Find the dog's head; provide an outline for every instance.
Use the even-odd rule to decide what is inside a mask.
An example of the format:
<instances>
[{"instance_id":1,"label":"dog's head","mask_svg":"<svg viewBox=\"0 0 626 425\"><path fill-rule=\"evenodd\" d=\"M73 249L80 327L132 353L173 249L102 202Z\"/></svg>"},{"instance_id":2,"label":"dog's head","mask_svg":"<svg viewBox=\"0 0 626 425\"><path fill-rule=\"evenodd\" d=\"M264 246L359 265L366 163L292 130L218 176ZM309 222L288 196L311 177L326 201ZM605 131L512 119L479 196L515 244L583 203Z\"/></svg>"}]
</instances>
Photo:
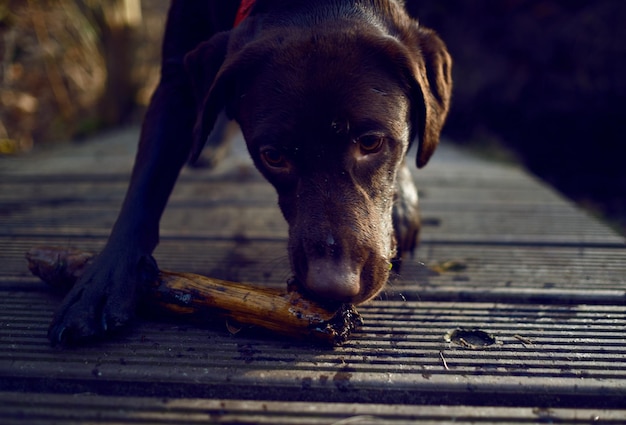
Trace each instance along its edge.
<instances>
[{"instance_id":1,"label":"dog's head","mask_svg":"<svg viewBox=\"0 0 626 425\"><path fill-rule=\"evenodd\" d=\"M261 32L253 31L254 22L236 32L219 34L190 54L186 61L199 101L199 116L196 126L194 155L198 155L219 112L224 108L240 125L255 164L277 190L281 209L289 225L289 254L296 278L309 291L325 299L358 303L376 296L387 280L396 248L391 215L396 185L396 175L412 142L418 143L417 166L424 167L435 149L448 108L451 88L450 58L441 40L431 31L420 27L405 15L399 13L391 30L379 22L355 19L303 28L292 26L271 27Z\"/></svg>"}]
</instances>

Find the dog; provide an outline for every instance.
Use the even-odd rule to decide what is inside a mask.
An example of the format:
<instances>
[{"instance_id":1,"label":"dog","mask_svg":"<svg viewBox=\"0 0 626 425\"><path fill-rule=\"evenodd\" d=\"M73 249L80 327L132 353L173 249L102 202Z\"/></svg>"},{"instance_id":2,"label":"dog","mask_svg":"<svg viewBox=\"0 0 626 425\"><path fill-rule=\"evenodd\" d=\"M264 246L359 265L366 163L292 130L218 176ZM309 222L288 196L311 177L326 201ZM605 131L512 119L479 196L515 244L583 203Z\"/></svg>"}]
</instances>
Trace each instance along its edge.
<instances>
[{"instance_id":1,"label":"dog","mask_svg":"<svg viewBox=\"0 0 626 425\"><path fill-rule=\"evenodd\" d=\"M129 325L144 285L156 276L158 268L152 256L159 239L159 221L180 170L186 162L196 160L222 111L239 124L254 164L277 191L279 206L289 226L288 252L293 273L303 292L330 302L362 303L376 296L389 278L392 264L416 247L420 227L417 191L405 160L410 145L417 144L416 167L424 167L436 148L449 107L452 87L451 59L444 43L434 31L423 27L407 13L400 0L207 0L203 1L173 0L168 13L162 51L161 79L146 113L131 178L122 207L104 249L62 302L47 332L52 345L81 342L113 333Z\"/></svg>"}]
</instances>

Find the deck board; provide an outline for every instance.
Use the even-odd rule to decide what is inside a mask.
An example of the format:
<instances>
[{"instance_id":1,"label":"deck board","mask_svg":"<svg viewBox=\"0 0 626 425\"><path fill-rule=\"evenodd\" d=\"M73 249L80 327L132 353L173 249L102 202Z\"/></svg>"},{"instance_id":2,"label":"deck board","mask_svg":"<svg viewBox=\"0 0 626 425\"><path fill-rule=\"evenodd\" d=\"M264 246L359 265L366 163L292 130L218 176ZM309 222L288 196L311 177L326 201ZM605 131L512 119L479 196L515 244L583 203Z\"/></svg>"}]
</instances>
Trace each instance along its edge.
<instances>
[{"instance_id":1,"label":"deck board","mask_svg":"<svg viewBox=\"0 0 626 425\"><path fill-rule=\"evenodd\" d=\"M370 424L432 424L449 423L500 424L505 420L507 424L551 423L587 424L591 422L619 424L626 415L626 410L580 409L574 411L566 409L486 407L482 409L460 406L431 406L427 405L409 406L374 404L319 403L301 402L285 403L265 401L187 399L170 399L130 397L105 397L88 394L67 395L43 394L0 393L0 408L5 415L5 425L23 424L26 419L30 425L47 425L61 421L67 424L81 423L83 419L93 423L156 423L228 423L317 425L347 423ZM68 420L67 410L74 412L74 420Z\"/></svg>"},{"instance_id":2,"label":"deck board","mask_svg":"<svg viewBox=\"0 0 626 425\"><path fill-rule=\"evenodd\" d=\"M193 396L200 392L259 399L324 400L347 401L375 399L387 403L415 400L440 403L451 398L464 400L470 388L473 399L479 395L499 398L501 403L510 404L521 392L528 400L569 398L579 405L609 401L622 396L626 380L626 348L623 343L623 329L626 324L626 313L622 307L581 305L567 306L489 303L380 301L360 308L366 324L346 344L332 350L302 342L272 338L249 329L236 336L229 335L224 323L217 322L208 327L164 321L144 320L128 334L113 342L100 343L92 347L63 350L50 349L46 343L45 330L54 304L49 296L36 296L31 293L9 292L2 305L0 339L12 341L0 364L0 374L14 386L47 391L60 391L70 384L86 390L93 384L106 393L114 393L127 386L167 396ZM448 341L446 336L456 329L483 331L495 339L484 347L469 347L459 341Z\"/></svg>"},{"instance_id":3,"label":"deck board","mask_svg":"<svg viewBox=\"0 0 626 425\"><path fill-rule=\"evenodd\" d=\"M426 423L531 423L536 421L582 423L620 423L626 416L622 406L626 391L626 246L623 238L514 165L492 163L444 144L427 168L414 172L420 189L424 222L420 247L392 279L379 299L358 308L366 323L346 344L331 350L305 342L280 339L248 328L232 336L221 321L202 325L140 315L134 328L114 341L59 351L48 346L45 329L60 298L29 274L23 255L31 247L44 244L76 247L96 252L103 246L124 195L138 131L132 129L78 145L42 151L25 158L0 158L0 392L1 423L149 423L192 423L205 420L247 423L406 423L420 420ZM185 169L163 217L162 239L154 255L162 268L206 274L214 277L282 288L290 273L286 252L287 228L278 209L273 189L259 176L239 148L217 170ZM493 344L477 348L449 338L454 330L481 331L496 338Z\"/></svg>"}]
</instances>

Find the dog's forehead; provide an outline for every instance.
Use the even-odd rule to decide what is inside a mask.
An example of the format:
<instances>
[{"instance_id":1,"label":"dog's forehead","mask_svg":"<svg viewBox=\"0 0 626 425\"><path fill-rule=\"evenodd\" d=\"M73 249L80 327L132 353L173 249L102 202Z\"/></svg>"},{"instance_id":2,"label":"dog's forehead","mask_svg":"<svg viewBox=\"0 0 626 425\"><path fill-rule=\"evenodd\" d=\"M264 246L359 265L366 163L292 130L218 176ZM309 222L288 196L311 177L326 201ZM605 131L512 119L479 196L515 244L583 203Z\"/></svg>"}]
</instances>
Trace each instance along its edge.
<instances>
[{"instance_id":1,"label":"dog's forehead","mask_svg":"<svg viewBox=\"0 0 626 425\"><path fill-rule=\"evenodd\" d=\"M385 55L371 51L372 47L358 37L338 34L334 36L300 37L289 42L276 43L276 48L251 74L241 99L249 114L254 116L255 134L266 134L276 131L276 125L285 130L296 129L310 133L335 132L348 129L354 132L365 132L375 130L397 133L398 138L404 133L409 106L407 87L392 59L385 61Z\"/></svg>"},{"instance_id":2,"label":"dog's forehead","mask_svg":"<svg viewBox=\"0 0 626 425\"><path fill-rule=\"evenodd\" d=\"M392 77L398 78L401 74L394 59L396 52L390 51L394 43L386 43L391 37L375 34L371 34L372 30L332 31L321 31L274 39L274 46L264 65L267 71L280 78L275 80L283 89L300 90L335 90L348 89L352 86L364 85L381 86L381 90L392 87Z\"/></svg>"}]
</instances>

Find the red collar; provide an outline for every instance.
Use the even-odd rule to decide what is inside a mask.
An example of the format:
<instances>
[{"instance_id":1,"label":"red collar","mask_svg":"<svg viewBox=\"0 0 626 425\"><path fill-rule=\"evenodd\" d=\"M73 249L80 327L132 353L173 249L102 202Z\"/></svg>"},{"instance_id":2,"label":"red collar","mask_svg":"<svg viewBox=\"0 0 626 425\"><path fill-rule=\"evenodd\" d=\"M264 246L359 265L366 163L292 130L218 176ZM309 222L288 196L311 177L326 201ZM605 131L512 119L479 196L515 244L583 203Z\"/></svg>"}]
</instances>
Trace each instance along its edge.
<instances>
[{"instance_id":1,"label":"red collar","mask_svg":"<svg viewBox=\"0 0 626 425\"><path fill-rule=\"evenodd\" d=\"M251 10L255 3L255 0L242 0L236 15L233 27L235 27L241 23L245 18L249 16Z\"/></svg>"}]
</instances>

